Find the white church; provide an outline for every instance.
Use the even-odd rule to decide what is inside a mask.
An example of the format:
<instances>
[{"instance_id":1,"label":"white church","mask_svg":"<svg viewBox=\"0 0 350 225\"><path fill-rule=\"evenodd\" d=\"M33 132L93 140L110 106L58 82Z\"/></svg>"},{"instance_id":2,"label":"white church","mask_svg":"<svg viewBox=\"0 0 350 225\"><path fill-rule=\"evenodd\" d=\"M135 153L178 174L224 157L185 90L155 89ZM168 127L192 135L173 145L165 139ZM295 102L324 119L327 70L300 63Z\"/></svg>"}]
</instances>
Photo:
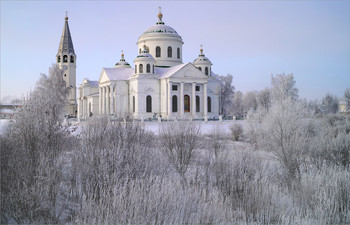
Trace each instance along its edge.
<instances>
[{"instance_id":1,"label":"white church","mask_svg":"<svg viewBox=\"0 0 350 225\"><path fill-rule=\"evenodd\" d=\"M109 115L116 118L149 119L160 117L166 119L210 119L219 117L221 86L217 76L211 70L212 63L203 53L203 49L200 49L200 55L192 62L182 63L182 47L184 43L181 37L174 29L163 22L161 10L159 11L157 23L146 30L139 38L137 42L137 49L138 53L133 62L136 67L132 68L129 63L125 61L123 52L120 61L111 68L103 68L97 82L85 78L78 88L78 96L76 100L76 57L68 24L68 17L65 18L65 23L57 56L57 62L64 71L64 79L71 89L67 109L69 114L74 114L77 109L77 118L84 119L97 115ZM78 104L76 108L75 99Z\"/></svg>"}]
</instances>

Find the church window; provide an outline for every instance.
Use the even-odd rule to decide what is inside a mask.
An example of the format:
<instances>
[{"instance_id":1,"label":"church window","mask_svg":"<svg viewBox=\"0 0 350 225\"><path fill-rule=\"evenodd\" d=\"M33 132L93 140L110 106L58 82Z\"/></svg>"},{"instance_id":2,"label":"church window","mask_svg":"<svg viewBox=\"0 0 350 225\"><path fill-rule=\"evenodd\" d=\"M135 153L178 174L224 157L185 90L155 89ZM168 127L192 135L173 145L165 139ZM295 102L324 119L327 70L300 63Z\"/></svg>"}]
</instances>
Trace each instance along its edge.
<instances>
[{"instance_id":1,"label":"church window","mask_svg":"<svg viewBox=\"0 0 350 225\"><path fill-rule=\"evenodd\" d=\"M61 56L58 56L57 58L57 62L60 63L61 61Z\"/></svg>"},{"instance_id":2,"label":"church window","mask_svg":"<svg viewBox=\"0 0 350 225\"><path fill-rule=\"evenodd\" d=\"M180 59L180 48L177 48L177 58Z\"/></svg>"},{"instance_id":3,"label":"church window","mask_svg":"<svg viewBox=\"0 0 350 225\"><path fill-rule=\"evenodd\" d=\"M66 77L66 74L64 74L64 77Z\"/></svg>"},{"instance_id":4,"label":"church window","mask_svg":"<svg viewBox=\"0 0 350 225\"><path fill-rule=\"evenodd\" d=\"M146 112L152 112L152 97L148 95L146 98Z\"/></svg>"},{"instance_id":5,"label":"church window","mask_svg":"<svg viewBox=\"0 0 350 225\"><path fill-rule=\"evenodd\" d=\"M133 111L135 114L135 96L133 96L133 100L132 105L133 103L132 108L133 106Z\"/></svg>"},{"instance_id":6,"label":"church window","mask_svg":"<svg viewBox=\"0 0 350 225\"><path fill-rule=\"evenodd\" d=\"M156 57L161 57L161 49L158 45L156 48Z\"/></svg>"},{"instance_id":7,"label":"church window","mask_svg":"<svg viewBox=\"0 0 350 225\"><path fill-rule=\"evenodd\" d=\"M196 86L196 91L200 91L200 86Z\"/></svg>"},{"instance_id":8,"label":"church window","mask_svg":"<svg viewBox=\"0 0 350 225\"><path fill-rule=\"evenodd\" d=\"M178 86L176 85L172 85L172 89L173 91L177 91L178 90Z\"/></svg>"},{"instance_id":9,"label":"church window","mask_svg":"<svg viewBox=\"0 0 350 225\"><path fill-rule=\"evenodd\" d=\"M202 68L200 67L197 68L201 71L202 71Z\"/></svg>"},{"instance_id":10,"label":"church window","mask_svg":"<svg viewBox=\"0 0 350 225\"><path fill-rule=\"evenodd\" d=\"M200 112L200 97L198 96L196 96L196 112Z\"/></svg>"},{"instance_id":11,"label":"church window","mask_svg":"<svg viewBox=\"0 0 350 225\"><path fill-rule=\"evenodd\" d=\"M208 75L209 74L208 69L208 67L205 67L205 75Z\"/></svg>"},{"instance_id":12,"label":"church window","mask_svg":"<svg viewBox=\"0 0 350 225\"><path fill-rule=\"evenodd\" d=\"M154 65L152 66L153 68L153 75L154 73Z\"/></svg>"},{"instance_id":13,"label":"church window","mask_svg":"<svg viewBox=\"0 0 350 225\"><path fill-rule=\"evenodd\" d=\"M68 57L69 56L65 55L63 57L63 62L68 62Z\"/></svg>"},{"instance_id":14,"label":"church window","mask_svg":"<svg viewBox=\"0 0 350 225\"><path fill-rule=\"evenodd\" d=\"M139 73L143 73L143 64L140 64L139 67Z\"/></svg>"},{"instance_id":15,"label":"church window","mask_svg":"<svg viewBox=\"0 0 350 225\"><path fill-rule=\"evenodd\" d=\"M168 48L168 57L171 58L172 56L172 48L170 45Z\"/></svg>"},{"instance_id":16,"label":"church window","mask_svg":"<svg viewBox=\"0 0 350 225\"><path fill-rule=\"evenodd\" d=\"M177 96L175 94L172 98L172 112L177 112L178 111L177 107L178 108Z\"/></svg>"},{"instance_id":17,"label":"church window","mask_svg":"<svg viewBox=\"0 0 350 225\"><path fill-rule=\"evenodd\" d=\"M150 64L147 64L146 68L146 72L149 73L150 73Z\"/></svg>"},{"instance_id":18,"label":"church window","mask_svg":"<svg viewBox=\"0 0 350 225\"><path fill-rule=\"evenodd\" d=\"M190 112L190 97L187 95L185 95L184 98L184 111L186 112Z\"/></svg>"},{"instance_id":19,"label":"church window","mask_svg":"<svg viewBox=\"0 0 350 225\"><path fill-rule=\"evenodd\" d=\"M141 54L141 47L139 50L139 54Z\"/></svg>"},{"instance_id":20,"label":"church window","mask_svg":"<svg viewBox=\"0 0 350 225\"><path fill-rule=\"evenodd\" d=\"M211 112L211 97L207 97L207 112Z\"/></svg>"},{"instance_id":21,"label":"church window","mask_svg":"<svg viewBox=\"0 0 350 225\"><path fill-rule=\"evenodd\" d=\"M73 63L74 63L74 56L71 55L70 58L70 62Z\"/></svg>"}]
</instances>

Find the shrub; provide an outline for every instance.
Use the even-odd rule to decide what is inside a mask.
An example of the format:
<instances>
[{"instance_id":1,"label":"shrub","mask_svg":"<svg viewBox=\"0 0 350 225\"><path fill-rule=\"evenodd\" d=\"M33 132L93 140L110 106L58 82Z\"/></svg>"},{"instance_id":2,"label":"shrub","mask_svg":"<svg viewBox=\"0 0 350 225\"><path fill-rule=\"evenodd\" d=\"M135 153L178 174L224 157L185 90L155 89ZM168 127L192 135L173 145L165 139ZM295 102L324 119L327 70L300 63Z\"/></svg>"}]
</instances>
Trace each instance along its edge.
<instances>
[{"instance_id":1,"label":"shrub","mask_svg":"<svg viewBox=\"0 0 350 225\"><path fill-rule=\"evenodd\" d=\"M243 129L242 125L238 124L239 123L236 123L232 124L230 128L232 136L234 141L238 141L242 138L243 134Z\"/></svg>"}]
</instances>

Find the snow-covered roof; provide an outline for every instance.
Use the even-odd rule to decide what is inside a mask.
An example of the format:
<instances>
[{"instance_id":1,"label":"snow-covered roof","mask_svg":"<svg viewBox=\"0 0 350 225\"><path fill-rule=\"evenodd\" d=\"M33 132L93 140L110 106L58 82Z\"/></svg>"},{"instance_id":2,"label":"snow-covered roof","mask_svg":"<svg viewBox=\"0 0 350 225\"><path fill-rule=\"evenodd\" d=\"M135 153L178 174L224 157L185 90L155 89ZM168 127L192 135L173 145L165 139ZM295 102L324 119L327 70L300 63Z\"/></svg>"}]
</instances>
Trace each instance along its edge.
<instances>
[{"instance_id":1,"label":"snow-covered roof","mask_svg":"<svg viewBox=\"0 0 350 225\"><path fill-rule=\"evenodd\" d=\"M90 81L89 84L90 82L90 87L99 87L99 85L98 81Z\"/></svg>"},{"instance_id":2,"label":"snow-covered roof","mask_svg":"<svg viewBox=\"0 0 350 225\"><path fill-rule=\"evenodd\" d=\"M158 73L160 77L158 78L166 78L170 77L170 76L178 71L186 65L188 64L181 64L167 68L161 68L157 67L155 68L155 72L157 75Z\"/></svg>"},{"instance_id":3,"label":"snow-covered roof","mask_svg":"<svg viewBox=\"0 0 350 225\"><path fill-rule=\"evenodd\" d=\"M134 73L134 69L130 68L103 68L103 69L107 75L110 80L128 80L129 77Z\"/></svg>"}]
</instances>

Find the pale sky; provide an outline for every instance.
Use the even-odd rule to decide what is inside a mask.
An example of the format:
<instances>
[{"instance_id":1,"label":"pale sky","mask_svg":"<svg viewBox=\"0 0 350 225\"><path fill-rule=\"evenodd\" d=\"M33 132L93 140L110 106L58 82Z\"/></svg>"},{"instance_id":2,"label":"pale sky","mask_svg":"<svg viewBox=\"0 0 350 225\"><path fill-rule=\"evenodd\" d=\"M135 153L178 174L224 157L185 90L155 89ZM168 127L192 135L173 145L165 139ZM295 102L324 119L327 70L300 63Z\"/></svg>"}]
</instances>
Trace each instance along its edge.
<instances>
[{"instance_id":1,"label":"pale sky","mask_svg":"<svg viewBox=\"0 0 350 225\"><path fill-rule=\"evenodd\" d=\"M220 75L233 74L235 89L244 92L269 87L271 74L286 73L293 73L295 78L300 97L310 99L321 99L327 92L342 97L345 89L350 87L350 1L185 1L5 1L1 0L1 98L8 96L21 97L33 89L41 73L47 73L49 67L55 60L64 24L65 11L68 11L69 24L77 60L77 88L83 79L98 80L103 67L113 67L120 58L121 50L124 50L125 58L132 66L138 51L136 44L138 38L149 27L157 22L158 7L162 6L163 20L166 25L172 26L183 39L183 63L193 62L199 53L200 45L203 44L204 54L211 60L213 72Z\"/></svg>"}]
</instances>

